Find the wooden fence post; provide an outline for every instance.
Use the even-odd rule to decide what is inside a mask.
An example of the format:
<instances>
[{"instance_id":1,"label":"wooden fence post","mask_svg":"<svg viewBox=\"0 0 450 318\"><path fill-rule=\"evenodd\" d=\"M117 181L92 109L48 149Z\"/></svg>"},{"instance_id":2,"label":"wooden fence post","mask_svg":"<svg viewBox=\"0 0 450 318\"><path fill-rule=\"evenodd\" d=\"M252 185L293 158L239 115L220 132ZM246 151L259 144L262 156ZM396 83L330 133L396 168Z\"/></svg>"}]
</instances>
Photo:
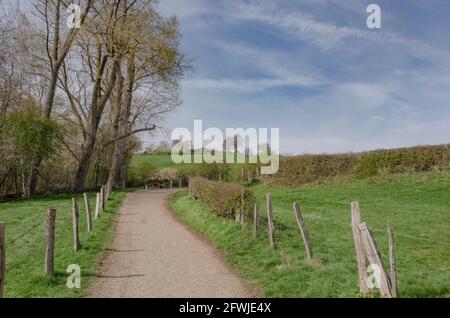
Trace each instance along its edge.
<instances>
[{"instance_id":1,"label":"wooden fence post","mask_svg":"<svg viewBox=\"0 0 450 318\"><path fill-rule=\"evenodd\" d=\"M366 223L361 223L359 227L366 252L367 258L369 259L370 263L377 266L380 272L380 292L383 297L388 298L392 298L390 280L388 276L384 265L382 261L380 252L379 251L375 240L369 228Z\"/></svg>"},{"instance_id":2,"label":"wooden fence post","mask_svg":"<svg viewBox=\"0 0 450 318\"><path fill-rule=\"evenodd\" d=\"M253 234L254 238L256 238L258 227L259 218L258 215L258 205L259 204L255 203L253 217Z\"/></svg>"},{"instance_id":3,"label":"wooden fence post","mask_svg":"<svg viewBox=\"0 0 450 318\"><path fill-rule=\"evenodd\" d=\"M101 194L99 193L96 194L96 199L95 214L94 218L97 219L98 219L99 215L100 215L101 205Z\"/></svg>"},{"instance_id":4,"label":"wooden fence post","mask_svg":"<svg viewBox=\"0 0 450 318\"><path fill-rule=\"evenodd\" d=\"M369 289L367 285L367 276L368 278L367 272L366 261L364 249L364 245L362 240L361 233L358 226L361 222L359 203L355 201L351 203L351 223L354 243L355 245L358 268L359 282L360 292L365 294L369 292Z\"/></svg>"},{"instance_id":5,"label":"wooden fence post","mask_svg":"<svg viewBox=\"0 0 450 318\"><path fill-rule=\"evenodd\" d=\"M301 214L301 211L299 206L298 203L294 203L293 205L295 217L301 234L303 238L305 248L307 255L308 260L311 260L313 257L312 245L310 239L309 234L305 226L303 218Z\"/></svg>"},{"instance_id":6,"label":"wooden fence post","mask_svg":"<svg viewBox=\"0 0 450 318\"><path fill-rule=\"evenodd\" d=\"M268 218L268 229L269 243L271 248L274 249L275 249L275 235L274 231L275 231L273 222L273 218L272 201L271 194L267 194L266 197L267 208Z\"/></svg>"},{"instance_id":7,"label":"wooden fence post","mask_svg":"<svg viewBox=\"0 0 450 318\"><path fill-rule=\"evenodd\" d=\"M85 206L86 211L87 223L87 228L88 232L92 232L93 228L92 227L92 217L89 203L88 194L86 193L83 194Z\"/></svg>"},{"instance_id":8,"label":"wooden fence post","mask_svg":"<svg viewBox=\"0 0 450 318\"><path fill-rule=\"evenodd\" d=\"M392 228L388 221L387 225L389 248L390 273L391 289L391 294L393 298L398 298L397 276L397 271L395 254L394 237Z\"/></svg>"},{"instance_id":9,"label":"wooden fence post","mask_svg":"<svg viewBox=\"0 0 450 318\"><path fill-rule=\"evenodd\" d=\"M79 232L79 227L78 223L79 217L79 212L77 202L75 198L73 198L72 201L72 211L73 231L73 248L75 252L79 250L80 249Z\"/></svg>"},{"instance_id":10,"label":"wooden fence post","mask_svg":"<svg viewBox=\"0 0 450 318\"><path fill-rule=\"evenodd\" d=\"M171 178L170 183L170 189L173 189L173 181Z\"/></svg>"},{"instance_id":11,"label":"wooden fence post","mask_svg":"<svg viewBox=\"0 0 450 318\"><path fill-rule=\"evenodd\" d=\"M104 200L104 190L103 186L101 186L100 191L100 201L99 208L103 210Z\"/></svg>"},{"instance_id":12,"label":"wooden fence post","mask_svg":"<svg viewBox=\"0 0 450 318\"><path fill-rule=\"evenodd\" d=\"M179 182L179 189L183 188L182 187L182 180L180 177Z\"/></svg>"},{"instance_id":13,"label":"wooden fence post","mask_svg":"<svg viewBox=\"0 0 450 318\"><path fill-rule=\"evenodd\" d=\"M121 169L121 186L122 190L125 190L126 186L126 178L127 170L126 172L127 167L126 166L122 166Z\"/></svg>"},{"instance_id":14,"label":"wooden fence post","mask_svg":"<svg viewBox=\"0 0 450 318\"><path fill-rule=\"evenodd\" d=\"M242 189L240 197L240 221L242 229L244 229L245 224L246 220L245 209L244 191Z\"/></svg>"},{"instance_id":15,"label":"wooden fence post","mask_svg":"<svg viewBox=\"0 0 450 318\"><path fill-rule=\"evenodd\" d=\"M54 256L55 234L56 209L48 209L47 222L46 248L45 253L45 273L48 275L54 275Z\"/></svg>"},{"instance_id":16,"label":"wooden fence post","mask_svg":"<svg viewBox=\"0 0 450 318\"><path fill-rule=\"evenodd\" d=\"M5 225L4 223L0 223L0 298L3 298L4 292L4 285L6 269L6 258L5 260L6 255L5 236Z\"/></svg>"},{"instance_id":17,"label":"wooden fence post","mask_svg":"<svg viewBox=\"0 0 450 318\"><path fill-rule=\"evenodd\" d=\"M104 184L102 187L101 196L101 207L102 211L104 211L106 204L109 198L109 193L107 193L107 188Z\"/></svg>"}]
</instances>

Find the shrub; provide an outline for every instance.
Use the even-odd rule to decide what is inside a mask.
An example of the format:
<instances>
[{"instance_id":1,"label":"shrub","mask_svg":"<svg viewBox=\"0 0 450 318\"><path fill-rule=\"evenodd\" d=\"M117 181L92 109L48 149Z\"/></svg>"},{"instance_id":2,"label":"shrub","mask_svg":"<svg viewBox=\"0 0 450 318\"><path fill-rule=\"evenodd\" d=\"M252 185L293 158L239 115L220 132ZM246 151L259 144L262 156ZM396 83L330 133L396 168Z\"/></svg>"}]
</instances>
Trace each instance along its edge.
<instances>
[{"instance_id":1,"label":"shrub","mask_svg":"<svg viewBox=\"0 0 450 318\"><path fill-rule=\"evenodd\" d=\"M195 198L200 200L210 207L212 209L216 216L229 217L234 217L240 213L244 213L250 216L256 201L254 193L237 183L229 183L213 181L210 181L204 178L198 177L189 178L192 194ZM241 210L241 199L243 195L243 207Z\"/></svg>"},{"instance_id":2,"label":"shrub","mask_svg":"<svg viewBox=\"0 0 450 318\"><path fill-rule=\"evenodd\" d=\"M276 185L289 186L295 186L317 182L322 182L335 177L346 178L365 178L380 175L411 172L426 172L436 170L446 170L450 169L450 145L440 145L436 146L423 146L385 150L378 150L360 153L353 153L329 155L317 155L283 156L280 159L280 169L278 173L269 178L265 178L265 182Z\"/></svg>"},{"instance_id":3,"label":"shrub","mask_svg":"<svg viewBox=\"0 0 450 318\"><path fill-rule=\"evenodd\" d=\"M145 161L140 161L142 162L135 162L131 164L128 173L127 181L130 186L139 187L137 186L142 186L146 184L150 181L152 174L154 170L154 166L149 162Z\"/></svg>"}]
</instances>

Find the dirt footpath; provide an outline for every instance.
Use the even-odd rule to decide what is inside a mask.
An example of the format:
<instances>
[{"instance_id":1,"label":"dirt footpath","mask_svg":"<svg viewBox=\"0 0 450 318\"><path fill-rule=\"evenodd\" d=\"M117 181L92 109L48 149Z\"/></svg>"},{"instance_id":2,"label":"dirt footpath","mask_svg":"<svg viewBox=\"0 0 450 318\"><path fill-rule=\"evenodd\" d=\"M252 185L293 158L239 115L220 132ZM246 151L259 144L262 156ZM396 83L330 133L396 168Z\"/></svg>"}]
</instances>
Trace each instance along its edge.
<instances>
[{"instance_id":1,"label":"dirt footpath","mask_svg":"<svg viewBox=\"0 0 450 318\"><path fill-rule=\"evenodd\" d=\"M227 298L240 297L252 297L251 293L244 283L238 278L229 265L225 263L222 256L207 242L176 219L168 208L168 198L172 191L168 190L152 190L130 193L125 200L116 221L116 232L112 247L103 261L100 276L89 288L90 297L146 297L167 297L171 298L200 297L223 297Z\"/></svg>"}]
</instances>

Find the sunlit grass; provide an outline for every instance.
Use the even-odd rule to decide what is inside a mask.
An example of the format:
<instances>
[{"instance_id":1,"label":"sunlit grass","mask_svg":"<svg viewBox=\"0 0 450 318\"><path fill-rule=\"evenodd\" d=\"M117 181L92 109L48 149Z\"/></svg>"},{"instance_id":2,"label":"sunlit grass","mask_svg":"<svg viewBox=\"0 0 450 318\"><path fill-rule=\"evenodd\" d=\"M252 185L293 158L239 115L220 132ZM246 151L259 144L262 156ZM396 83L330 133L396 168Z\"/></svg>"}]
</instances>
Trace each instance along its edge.
<instances>
[{"instance_id":1,"label":"sunlit grass","mask_svg":"<svg viewBox=\"0 0 450 318\"><path fill-rule=\"evenodd\" d=\"M72 228L71 195L61 195L50 197L0 203L0 222L6 223L6 272L5 297L77 297L85 295L87 285L92 278L96 276L99 265L104 252L111 242L114 225L114 217L125 195L123 192L112 193L104 212L99 219L94 221L94 230L91 234L87 233L86 215L81 194L77 196L80 214L80 238L82 249L76 253L72 250ZM55 277L47 277L44 273L44 266L46 215L48 208L57 208L55 250ZM69 274L65 271L70 264L78 264L81 268L82 284L81 289L70 289L65 286ZM90 208L94 211L95 203L95 193L90 193Z\"/></svg>"},{"instance_id":2,"label":"sunlit grass","mask_svg":"<svg viewBox=\"0 0 450 318\"><path fill-rule=\"evenodd\" d=\"M171 205L181 219L209 238L225 255L229 262L249 281L262 288L265 297L361 297L359 293L355 253L350 225L350 202L355 199L360 202L363 220L374 230L375 237L383 255L387 256L386 220L387 216L394 229L397 259L399 290L401 297L450 297L450 173L427 174L402 175L349 182L333 183L295 188L272 188L259 185L253 187L260 204L260 214L265 215L265 194L270 192L273 198L277 251L270 250L265 229L261 229L256 240L252 238L250 226L243 231L237 223L232 220L217 218L200 202L193 200L185 192L174 195ZM317 264L312 265L307 262L302 240L296 226L292 205L296 201L300 203L307 228L310 233Z\"/></svg>"}]
</instances>

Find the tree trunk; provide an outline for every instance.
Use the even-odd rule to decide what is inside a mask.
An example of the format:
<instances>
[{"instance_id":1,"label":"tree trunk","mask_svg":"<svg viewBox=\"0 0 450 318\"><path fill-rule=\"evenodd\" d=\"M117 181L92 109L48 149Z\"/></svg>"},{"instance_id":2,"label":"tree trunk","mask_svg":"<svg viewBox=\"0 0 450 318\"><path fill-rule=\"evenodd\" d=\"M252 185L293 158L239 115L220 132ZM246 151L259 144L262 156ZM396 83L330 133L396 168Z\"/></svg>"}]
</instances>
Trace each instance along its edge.
<instances>
[{"instance_id":1,"label":"tree trunk","mask_svg":"<svg viewBox=\"0 0 450 318\"><path fill-rule=\"evenodd\" d=\"M101 96L101 89L102 77L107 58L105 56L98 71L96 82L93 89L92 100L90 110L90 123L88 129L87 139L84 145L78 168L76 173L74 185L74 191L79 192L83 190L88 172L97 136L98 128L103 114L104 108L111 94L116 81L119 61L114 61L109 80L103 96Z\"/></svg>"},{"instance_id":2,"label":"tree trunk","mask_svg":"<svg viewBox=\"0 0 450 318\"><path fill-rule=\"evenodd\" d=\"M118 176L121 174L121 169L124 164L127 148L127 138L120 138L121 137L126 135L129 131L129 123L128 123L131 112L132 97L135 75L134 55L131 52L128 59L127 76L125 87L125 91L123 95L123 99L121 103L119 120L117 128L117 133L115 138L119 138L115 143L114 153L112 158L109 176L107 186L107 193L109 194L117 183Z\"/></svg>"}]
</instances>

